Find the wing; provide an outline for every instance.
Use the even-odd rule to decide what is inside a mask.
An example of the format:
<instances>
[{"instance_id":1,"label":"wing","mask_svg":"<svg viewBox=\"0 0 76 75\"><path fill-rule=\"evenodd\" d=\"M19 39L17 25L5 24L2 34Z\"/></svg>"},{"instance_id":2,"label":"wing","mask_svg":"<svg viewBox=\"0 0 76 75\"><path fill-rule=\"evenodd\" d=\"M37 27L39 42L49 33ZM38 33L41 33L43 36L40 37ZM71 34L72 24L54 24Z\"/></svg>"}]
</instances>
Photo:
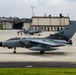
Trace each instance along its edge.
<instances>
[{"instance_id":1,"label":"wing","mask_svg":"<svg viewBox=\"0 0 76 75\"><path fill-rule=\"evenodd\" d=\"M34 42L44 45L54 47L63 46L68 45L64 42L56 41L52 40L54 41L50 40L46 39L48 40L37 39L39 40L35 39L37 40L32 40L30 41Z\"/></svg>"},{"instance_id":2,"label":"wing","mask_svg":"<svg viewBox=\"0 0 76 75\"><path fill-rule=\"evenodd\" d=\"M63 46L67 45L68 44L64 41L60 40L56 40L44 39L27 39L25 40L21 40L21 42L25 44L25 43L29 41L33 43L37 43L42 45L54 47ZM61 43L61 41L62 41L62 42Z\"/></svg>"},{"instance_id":3,"label":"wing","mask_svg":"<svg viewBox=\"0 0 76 75\"><path fill-rule=\"evenodd\" d=\"M32 30L28 33L35 33L37 31L34 30Z\"/></svg>"},{"instance_id":4,"label":"wing","mask_svg":"<svg viewBox=\"0 0 76 75\"><path fill-rule=\"evenodd\" d=\"M25 39L20 41L20 44L21 42L24 46L25 47L30 49L31 50L38 50L36 51L40 50L38 51L43 50L43 51L50 50L56 50L55 46L56 47L63 46L68 45L69 45L69 44L62 40L56 40L50 39L52 40L48 39L36 39L32 38L34 39Z\"/></svg>"}]
</instances>

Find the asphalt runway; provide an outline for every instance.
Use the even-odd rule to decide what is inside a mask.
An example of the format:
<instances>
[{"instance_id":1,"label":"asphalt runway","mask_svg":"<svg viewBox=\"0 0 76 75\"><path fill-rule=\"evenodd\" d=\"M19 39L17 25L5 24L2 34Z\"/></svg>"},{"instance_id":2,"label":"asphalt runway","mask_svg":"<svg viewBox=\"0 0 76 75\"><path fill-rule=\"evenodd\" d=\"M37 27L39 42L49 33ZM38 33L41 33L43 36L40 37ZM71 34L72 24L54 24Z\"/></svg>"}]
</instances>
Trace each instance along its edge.
<instances>
[{"instance_id":1,"label":"asphalt runway","mask_svg":"<svg viewBox=\"0 0 76 75\"><path fill-rule=\"evenodd\" d=\"M41 55L42 54L38 54L40 53L36 51L32 51L24 48L17 48L17 54L13 54L13 49L1 48L0 46L0 66L1 68L3 64L3 67L76 67L76 63L75 65L76 61L76 34L75 34L72 39L73 41L73 45L71 46L59 47L59 48L58 50L45 52L45 54ZM21 34L23 35L17 35L17 31L19 30L4 30L0 31L0 41L4 41L10 38L15 37L35 37L33 38L37 37L41 38L39 37L45 37L49 35L50 34L56 33L54 32L45 32L41 33L40 32L41 36L36 35L32 36L28 35Z\"/></svg>"},{"instance_id":2,"label":"asphalt runway","mask_svg":"<svg viewBox=\"0 0 76 75\"><path fill-rule=\"evenodd\" d=\"M76 68L76 63L72 63L64 62L0 62L0 68Z\"/></svg>"}]
</instances>

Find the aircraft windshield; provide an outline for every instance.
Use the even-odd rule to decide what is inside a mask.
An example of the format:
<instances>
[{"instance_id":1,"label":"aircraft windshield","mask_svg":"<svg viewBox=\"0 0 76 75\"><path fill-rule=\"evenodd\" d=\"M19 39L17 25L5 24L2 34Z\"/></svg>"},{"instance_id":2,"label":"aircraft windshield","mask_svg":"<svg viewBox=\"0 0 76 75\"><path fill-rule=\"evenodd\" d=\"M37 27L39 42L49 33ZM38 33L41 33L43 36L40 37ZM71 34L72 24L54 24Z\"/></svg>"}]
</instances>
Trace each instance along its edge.
<instances>
[{"instance_id":1,"label":"aircraft windshield","mask_svg":"<svg viewBox=\"0 0 76 75\"><path fill-rule=\"evenodd\" d=\"M17 40L22 39L17 37L15 38L7 39L10 40Z\"/></svg>"}]
</instances>

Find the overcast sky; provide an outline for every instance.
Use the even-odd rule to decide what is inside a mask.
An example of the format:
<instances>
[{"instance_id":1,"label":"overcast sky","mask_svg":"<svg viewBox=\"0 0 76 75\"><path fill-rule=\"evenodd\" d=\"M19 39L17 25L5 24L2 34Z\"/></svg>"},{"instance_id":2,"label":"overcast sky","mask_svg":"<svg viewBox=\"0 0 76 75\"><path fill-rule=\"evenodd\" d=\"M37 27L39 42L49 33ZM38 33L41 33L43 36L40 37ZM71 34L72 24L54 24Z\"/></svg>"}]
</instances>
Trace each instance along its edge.
<instances>
[{"instance_id":1,"label":"overcast sky","mask_svg":"<svg viewBox=\"0 0 76 75\"><path fill-rule=\"evenodd\" d=\"M55 16L59 16L60 12L61 14L62 12L63 16L68 16L69 15L71 19L72 20L76 20L76 0L0 0L0 15L1 17L5 16L6 17L11 17L9 16L13 17L26 18L31 18L32 14L32 10L31 6L35 7L33 9L35 17L36 16L44 16L45 12L47 16L50 15Z\"/></svg>"}]
</instances>

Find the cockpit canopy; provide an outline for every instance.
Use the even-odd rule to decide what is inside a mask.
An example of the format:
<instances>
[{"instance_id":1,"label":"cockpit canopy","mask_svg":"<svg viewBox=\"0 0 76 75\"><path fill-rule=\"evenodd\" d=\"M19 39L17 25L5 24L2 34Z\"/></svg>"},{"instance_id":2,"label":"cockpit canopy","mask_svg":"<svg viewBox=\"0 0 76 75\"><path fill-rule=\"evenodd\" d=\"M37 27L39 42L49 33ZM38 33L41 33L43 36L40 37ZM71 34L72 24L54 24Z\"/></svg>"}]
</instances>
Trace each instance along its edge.
<instances>
[{"instance_id":1,"label":"cockpit canopy","mask_svg":"<svg viewBox=\"0 0 76 75\"><path fill-rule=\"evenodd\" d=\"M22 38L18 37L14 37L16 38L11 38L6 41L13 40L20 40Z\"/></svg>"}]
</instances>

